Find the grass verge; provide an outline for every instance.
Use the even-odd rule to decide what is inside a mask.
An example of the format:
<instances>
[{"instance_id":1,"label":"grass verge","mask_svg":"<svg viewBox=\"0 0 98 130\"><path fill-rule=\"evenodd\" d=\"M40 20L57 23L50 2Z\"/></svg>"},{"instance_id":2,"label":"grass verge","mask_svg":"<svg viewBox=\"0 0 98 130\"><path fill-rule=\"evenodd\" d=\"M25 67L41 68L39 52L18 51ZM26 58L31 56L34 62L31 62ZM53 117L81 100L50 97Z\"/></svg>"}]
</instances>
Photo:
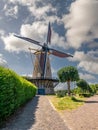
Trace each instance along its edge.
<instances>
[{"instance_id":1,"label":"grass verge","mask_svg":"<svg viewBox=\"0 0 98 130\"><path fill-rule=\"evenodd\" d=\"M71 97L67 96L60 98L55 96L51 96L51 98L49 95L49 98L54 106L57 110L70 110L75 109L84 104L84 99L79 97L72 97L74 96Z\"/></svg>"}]
</instances>

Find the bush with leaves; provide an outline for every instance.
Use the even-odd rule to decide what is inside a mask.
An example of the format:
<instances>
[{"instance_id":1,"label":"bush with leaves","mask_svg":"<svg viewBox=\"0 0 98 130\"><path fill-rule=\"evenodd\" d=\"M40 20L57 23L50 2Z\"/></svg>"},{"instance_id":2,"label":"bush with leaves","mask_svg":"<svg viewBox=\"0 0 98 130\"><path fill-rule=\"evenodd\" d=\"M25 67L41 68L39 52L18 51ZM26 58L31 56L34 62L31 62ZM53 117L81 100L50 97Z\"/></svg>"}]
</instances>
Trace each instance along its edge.
<instances>
[{"instance_id":1,"label":"bush with leaves","mask_svg":"<svg viewBox=\"0 0 98 130\"><path fill-rule=\"evenodd\" d=\"M29 100L33 98L31 97L34 97L36 93L36 88L33 84L26 80L21 77L11 70L3 67L0 67L0 125L1 125L3 121L7 118L17 109L23 104L27 102Z\"/></svg>"},{"instance_id":2,"label":"bush with leaves","mask_svg":"<svg viewBox=\"0 0 98 130\"><path fill-rule=\"evenodd\" d=\"M73 94L78 95L81 97L88 97L92 96L92 93L86 92L82 89L82 88L78 87L73 90Z\"/></svg>"},{"instance_id":3,"label":"bush with leaves","mask_svg":"<svg viewBox=\"0 0 98 130\"><path fill-rule=\"evenodd\" d=\"M63 97L67 94L67 90L58 90L56 91L55 92L56 96L59 97Z\"/></svg>"},{"instance_id":4,"label":"bush with leaves","mask_svg":"<svg viewBox=\"0 0 98 130\"><path fill-rule=\"evenodd\" d=\"M78 83L76 83L78 87L82 89L84 93L91 93L92 91L92 90L87 82L88 81L83 80L85 79L80 79L80 80L76 82Z\"/></svg>"},{"instance_id":5,"label":"bush with leaves","mask_svg":"<svg viewBox=\"0 0 98 130\"><path fill-rule=\"evenodd\" d=\"M97 86L95 84L91 84L90 87L92 89L92 93L93 95L97 93Z\"/></svg>"},{"instance_id":6,"label":"bush with leaves","mask_svg":"<svg viewBox=\"0 0 98 130\"><path fill-rule=\"evenodd\" d=\"M75 91L72 91L76 94L79 94L80 96L89 97L93 95L92 89L88 83L83 79L79 79L81 80L77 81L77 83L76 83L78 87L73 90Z\"/></svg>"}]
</instances>

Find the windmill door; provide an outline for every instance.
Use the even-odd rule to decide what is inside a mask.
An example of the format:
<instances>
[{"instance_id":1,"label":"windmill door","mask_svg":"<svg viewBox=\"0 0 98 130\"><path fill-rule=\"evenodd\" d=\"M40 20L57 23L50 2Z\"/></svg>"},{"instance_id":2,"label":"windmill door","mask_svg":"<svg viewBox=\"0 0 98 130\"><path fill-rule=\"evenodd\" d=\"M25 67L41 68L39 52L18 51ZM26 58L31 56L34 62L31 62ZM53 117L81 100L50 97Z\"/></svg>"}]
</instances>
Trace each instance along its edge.
<instances>
[{"instance_id":1,"label":"windmill door","mask_svg":"<svg viewBox=\"0 0 98 130\"><path fill-rule=\"evenodd\" d=\"M38 94L41 95L45 95L45 89L43 88L39 88L38 90Z\"/></svg>"}]
</instances>

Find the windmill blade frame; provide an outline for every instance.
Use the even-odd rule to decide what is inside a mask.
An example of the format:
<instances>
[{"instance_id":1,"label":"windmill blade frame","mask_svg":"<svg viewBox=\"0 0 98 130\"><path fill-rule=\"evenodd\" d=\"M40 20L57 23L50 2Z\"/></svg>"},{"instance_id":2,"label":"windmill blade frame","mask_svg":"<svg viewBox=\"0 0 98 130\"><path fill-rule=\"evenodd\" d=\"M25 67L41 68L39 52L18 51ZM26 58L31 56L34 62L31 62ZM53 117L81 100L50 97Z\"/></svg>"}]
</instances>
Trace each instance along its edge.
<instances>
[{"instance_id":1,"label":"windmill blade frame","mask_svg":"<svg viewBox=\"0 0 98 130\"><path fill-rule=\"evenodd\" d=\"M42 47L44 46L40 44L40 42L29 38L20 36L14 34L14 36L23 40L30 42L30 43L34 43L34 44Z\"/></svg>"},{"instance_id":2,"label":"windmill blade frame","mask_svg":"<svg viewBox=\"0 0 98 130\"><path fill-rule=\"evenodd\" d=\"M49 48L50 52L50 54L63 58L68 57L73 57L73 55L70 55L72 54L62 52L51 48Z\"/></svg>"}]
</instances>

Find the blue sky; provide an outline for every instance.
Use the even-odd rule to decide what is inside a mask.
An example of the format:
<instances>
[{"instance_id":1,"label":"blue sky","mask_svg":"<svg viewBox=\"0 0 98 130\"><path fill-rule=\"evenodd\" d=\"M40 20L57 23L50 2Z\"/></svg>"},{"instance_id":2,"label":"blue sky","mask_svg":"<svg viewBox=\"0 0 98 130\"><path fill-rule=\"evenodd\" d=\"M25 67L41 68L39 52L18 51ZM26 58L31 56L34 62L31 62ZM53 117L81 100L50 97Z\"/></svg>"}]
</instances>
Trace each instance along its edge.
<instances>
[{"instance_id":1,"label":"blue sky","mask_svg":"<svg viewBox=\"0 0 98 130\"><path fill-rule=\"evenodd\" d=\"M3 65L8 67L12 69L16 72L21 75L32 75L33 67L28 47L37 48L39 48L37 46L19 39L13 36L13 34L17 34L23 36L24 36L40 41L42 43L46 41L47 31L49 20L51 24L52 34L51 45L49 45L49 46L61 51L71 53L73 56L73 58L60 58L50 55L51 64L52 72L53 77L57 77L57 71L62 67L71 65L76 66L78 70L80 75L80 78L82 78L86 80L90 83L98 83L98 12L98 1L96 0L62 0L64 1L58 0L20 0L2 0L0 3L0 65ZM34 57L33 55L33 59L34 61Z\"/></svg>"}]
</instances>

